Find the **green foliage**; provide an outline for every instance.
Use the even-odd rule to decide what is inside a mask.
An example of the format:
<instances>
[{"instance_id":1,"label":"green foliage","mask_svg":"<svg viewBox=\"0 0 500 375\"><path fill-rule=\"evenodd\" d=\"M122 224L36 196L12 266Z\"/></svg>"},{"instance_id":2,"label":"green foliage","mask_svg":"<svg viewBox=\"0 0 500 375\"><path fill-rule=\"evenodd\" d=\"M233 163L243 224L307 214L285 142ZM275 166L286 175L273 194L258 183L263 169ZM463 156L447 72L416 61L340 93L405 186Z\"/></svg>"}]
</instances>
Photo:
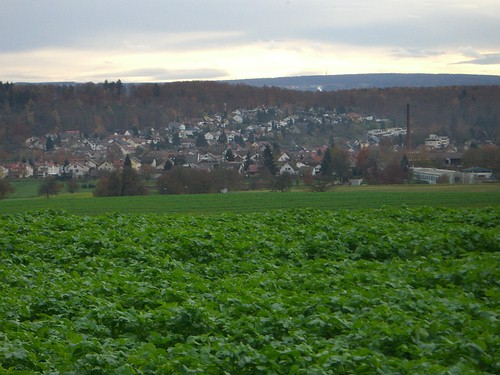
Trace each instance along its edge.
<instances>
[{"instance_id":1,"label":"green foliage","mask_svg":"<svg viewBox=\"0 0 500 375\"><path fill-rule=\"evenodd\" d=\"M93 217L75 217L63 211L50 210L0 216L0 271L3 288L0 299L0 373L111 373L134 374L173 373L212 374L334 374L374 373L387 374L499 373L499 291L500 208L446 209L404 207L357 211L292 210L250 214L185 217L110 214Z\"/></svg>"},{"instance_id":2,"label":"green foliage","mask_svg":"<svg viewBox=\"0 0 500 375\"><path fill-rule=\"evenodd\" d=\"M167 192L159 191L160 195L137 196L132 199L120 197L109 197L96 199L90 194L84 192L77 195L61 194L57 197L49 200L26 197L36 196L36 183L30 182L26 185L19 182L13 182L16 191L11 198L23 197L25 199L4 199L0 201L0 213L18 213L42 209L60 209L82 215L96 215L110 212L133 213L147 213L199 214L242 213L299 208L316 208L328 210L335 210L348 208L354 210L372 208L409 206L414 207L422 206L459 208L468 207L484 207L500 205L500 190L498 184L462 185L412 185L390 186L338 186L333 190L322 194L293 190L293 194L276 194L272 192L233 192L228 184L228 188L231 194L222 194L171 195ZM22 189L26 194L19 194Z\"/></svg>"}]
</instances>

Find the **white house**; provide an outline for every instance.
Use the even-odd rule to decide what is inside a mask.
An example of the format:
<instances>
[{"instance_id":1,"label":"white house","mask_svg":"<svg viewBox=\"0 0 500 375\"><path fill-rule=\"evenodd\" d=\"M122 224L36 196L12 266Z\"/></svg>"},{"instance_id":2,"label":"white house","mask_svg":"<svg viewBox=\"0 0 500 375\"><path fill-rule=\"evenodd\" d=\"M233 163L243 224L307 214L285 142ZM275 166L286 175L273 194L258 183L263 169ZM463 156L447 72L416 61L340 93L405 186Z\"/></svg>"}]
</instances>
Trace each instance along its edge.
<instances>
[{"instance_id":1,"label":"white house","mask_svg":"<svg viewBox=\"0 0 500 375\"><path fill-rule=\"evenodd\" d=\"M40 177L45 178L49 176L56 176L60 174L60 166L54 163L54 162L47 161L36 165L36 173L37 177Z\"/></svg>"},{"instance_id":2,"label":"white house","mask_svg":"<svg viewBox=\"0 0 500 375\"><path fill-rule=\"evenodd\" d=\"M82 163L78 162L73 162L64 167L64 172L68 174L70 174L74 177L79 178L77 177L82 177L89 173L89 167Z\"/></svg>"},{"instance_id":3,"label":"white house","mask_svg":"<svg viewBox=\"0 0 500 375\"><path fill-rule=\"evenodd\" d=\"M98 165L97 169L98 171L111 172L115 170L115 166L111 163L107 161L105 161Z\"/></svg>"},{"instance_id":4,"label":"white house","mask_svg":"<svg viewBox=\"0 0 500 375\"><path fill-rule=\"evenodd\" d=\"M204 136L206 141L212 141L216 139L215 134L211 132L207 132Z\"/></svg>"},{"instance_id":5,"label":"white house","mask_svg":"<svg viewBox=\"0 0 500 375\"><path fill-rule=\"evenodd\" d=\"M4 167L5 166L0 165L0 179L5 177L7 176L9 171L8 168Z\"/></svg>"},{"instance_id":6,"label":"white house","mask_svg":"<svg viewBox=\"0 0 500 375\"><path fill-rule=\"evenodd\" d=\"M291 160L291 158L287 153L283 153L278 159L277 161L280 162L286 162Z\"/></svg>"},{"instance_id":7,"label":"white house","mask_svg":"<svg viewBox=\"0 0 500 375\"><path fill-rule=\"evenodd\" d=\"M291 175L293 175L297 174L297 172L293 167L293 166L288 163L286 163L280 168L279 173L281 175L287 173Z\"/></svg>"},{"instance_id":8,"label":"white house","mask_svg":"<svg viewBox=\"0 0 500 375\"><path fill-rule=\"evenodd\" d=\"M198 155L198 162L201 163L206 162L204 163L218 162L220 161L220 157L216 156L211 153L206 153L208 154Z\"/></svg>"},{"instance_id":9,"label":"white house","mask_svg":"<svg viewBox=\"0 0 500 375\"><path fill-rule=\"evenodd\" d=\"M439 136L435 134L430 134L428 138L426 138L425 142L425 146L436 149L442 149L448 147L448 146L450 142L448 137L446 136Z\"/></svg>"}]
</instances>

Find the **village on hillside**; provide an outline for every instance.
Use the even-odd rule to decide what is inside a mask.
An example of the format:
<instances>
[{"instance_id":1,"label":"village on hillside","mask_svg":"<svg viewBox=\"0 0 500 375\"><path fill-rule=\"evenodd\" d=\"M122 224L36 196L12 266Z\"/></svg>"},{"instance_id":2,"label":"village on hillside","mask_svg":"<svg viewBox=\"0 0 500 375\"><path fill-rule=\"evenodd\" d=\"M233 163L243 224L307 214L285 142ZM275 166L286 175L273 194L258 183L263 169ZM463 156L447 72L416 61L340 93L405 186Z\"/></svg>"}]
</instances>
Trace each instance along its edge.
<instances>
[{"instance_id":1,"label":"village on hillside","mask_svg":"<svg viewBox=\"0 0 500 375\"><path fill-rule=\"evenodd\" d=\"M93 138L77 130L45 135L41 137L32 136L24 141L25 156L22 160L0 163L0 177L7 179L61 177L82 180L96 179L104 174L121 169L127 156L133 168L148 179L158 178L165 171L175 166L208 170L222 167L235 170L245 177L261 177L266 167L263 154L267 148L272 150L277 175L289 175L302 180L319 175L324 156L333 147L341 148L347 156L348 172L338 182L351 184L372 183L401 183L410 181L425 183L468 183L494 180L493 169L477 165L464 166L463 159L465 153L472 148L488 148L488 144L476 145L472 141L467 144L457 145L447 136L438 134L414 135L418 142L413 141L413 147L409 150L407 128L393 125L389 120L350 112L344 113L330 110L310 108L296 114L282 113L278 107L259 107L252 110L238 109L229 114L219 114L181 122L171 122L162 129L149 128L145 131L137 129L118 129L107 137Z\"/></svg>"}]
</instances>

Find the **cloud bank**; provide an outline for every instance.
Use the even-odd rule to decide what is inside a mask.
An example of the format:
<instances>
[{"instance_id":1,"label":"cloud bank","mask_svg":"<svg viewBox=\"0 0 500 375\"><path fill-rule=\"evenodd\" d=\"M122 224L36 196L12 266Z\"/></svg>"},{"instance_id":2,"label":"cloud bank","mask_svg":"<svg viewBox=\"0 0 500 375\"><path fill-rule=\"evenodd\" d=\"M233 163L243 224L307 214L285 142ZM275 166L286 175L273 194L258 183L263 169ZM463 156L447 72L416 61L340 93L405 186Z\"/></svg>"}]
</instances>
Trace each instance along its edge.
<instances>
[{"instance_id":1,"label":"cloud bank","mask_svg":"<svg viewBox=\"0 0 500 375\"><path fill-rule=\"evenodd\" d=\"M18 80L24 77L42 81L62 79L77 80L98 80L107 75L155 81L191 79L216 79L262 77L292 75L298 72L325 73L420 72L500 74L500 3L495 0L460 1L440 0L431 1L381 0L376 2L367 0L242 0L237 2L226 0L197 1L193 0L87 0L83 1L51 0L17 0L1 2L0 9L2 13L0 48L0 80Z\"/></svg>"}]
</instances>

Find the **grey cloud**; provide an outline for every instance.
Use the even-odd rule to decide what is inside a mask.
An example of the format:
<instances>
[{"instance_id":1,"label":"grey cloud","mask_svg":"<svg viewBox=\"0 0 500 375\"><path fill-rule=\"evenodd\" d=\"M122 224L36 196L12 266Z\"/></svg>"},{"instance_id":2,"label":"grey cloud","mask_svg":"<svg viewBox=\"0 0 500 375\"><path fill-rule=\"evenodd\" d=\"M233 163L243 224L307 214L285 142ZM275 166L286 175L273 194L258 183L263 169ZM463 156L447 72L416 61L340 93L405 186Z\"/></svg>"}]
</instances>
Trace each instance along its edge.
<instances>
[{"instance_id":1,"label":"grey cloud","mask_svg":"<svg viewBox=\"0 0 500 375\"><path fill-rule=\"evenodd\" d=\"M211 68L189 69L175 69L153 68L145 68L143 69L136 69L124 71L95 75L94 78L101 79L124 79L137 82L142 80L153 81L184 80L201 79L220 79L228 76L227 71Z\"/></svg>"},{"instance_id":2,"label":"grey cloud","mask_svg":"<svg viewBox=\"0 0 500 375\"><path fill-rule=\"evenodd\" d=\"M386 0L375 2L364 0L256 0L213 0L209 1L181 0L149 0L141 1L119 0L91 0L79 1L57 0L15 0L2 3L2 21L0 25L0 51L14 51L53 47L85 49L91 48L104 49L118 48L125 41L129 40L132 46L148 46L147 35L178 35L186 33L219 33L220 37L211 43L228 46L263 40L290 40L298 39L338 44L353 44L359 46L388 46L393 48L427 50L441 50L448 46L472 45L485 49L497 45L500 32L500 10L486 15L479 1L475 9L451 6L449 1L418 2ZM185 47L194 49L206 46L211 41L194 39L181 44L167 37L163 43L152 43L151 48L179 49Z\"/></svg>"},{"instance_id":3,"label":"grey cloud","mask_svg":"<svg viewBox=\"0 0 500 375\"><path fill-rule=\"evenodd\" d=\"M396 57L405 58L425 58L427 57L443 55L446 52L433 50L418 49L414 49L412 48L408 49L404 48L399 48L401 49L396 49L392 51L392 55Z\"/></svg>"},{"instance_id":4,"label":"grey cloud","mask_svg":"<svg viewBox=\"0 0 500 375\"><path fill-rule=\"evenodd\" d=\"M488 54L479 54L479 56L473 59L462 61L455 63L456 64L464 64L485 65L500 65L500 53L490 53Z\"/></svg>"}]
</instances>

